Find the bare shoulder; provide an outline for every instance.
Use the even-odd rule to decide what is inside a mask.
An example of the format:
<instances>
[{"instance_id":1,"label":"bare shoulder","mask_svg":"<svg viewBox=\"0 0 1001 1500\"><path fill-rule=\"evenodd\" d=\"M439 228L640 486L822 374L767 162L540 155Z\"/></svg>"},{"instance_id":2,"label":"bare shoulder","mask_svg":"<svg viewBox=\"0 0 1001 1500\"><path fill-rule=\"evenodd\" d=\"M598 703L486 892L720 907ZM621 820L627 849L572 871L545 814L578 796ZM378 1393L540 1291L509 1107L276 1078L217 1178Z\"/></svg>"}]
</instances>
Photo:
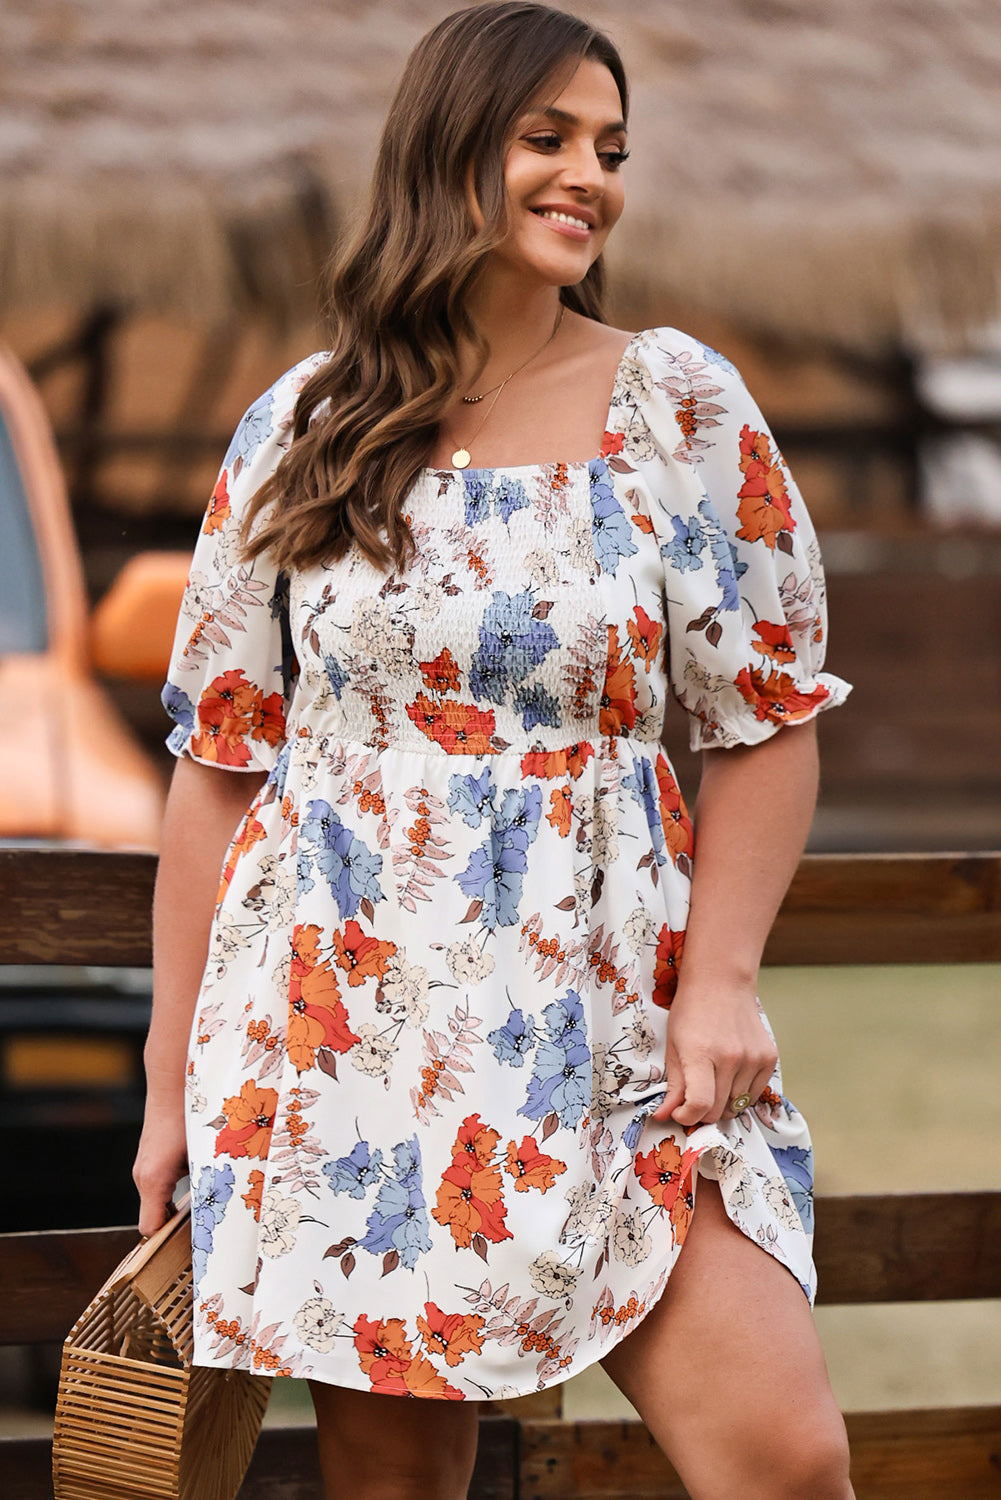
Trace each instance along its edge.
<instances>
[{"instance_id":1,"label":"bare shoulder","mask_svg":"<svg viewBox=\"0 0 1001 1500\"><path fill-rule=\"evenodd\" d=\"M561 355L569 368L568 373L574 374L585 369L603 368L615 369L631 341L636 337L635 333L608 325L576 313L568 313L565 322L565 341Z\"/></svg>"}]
</instances>

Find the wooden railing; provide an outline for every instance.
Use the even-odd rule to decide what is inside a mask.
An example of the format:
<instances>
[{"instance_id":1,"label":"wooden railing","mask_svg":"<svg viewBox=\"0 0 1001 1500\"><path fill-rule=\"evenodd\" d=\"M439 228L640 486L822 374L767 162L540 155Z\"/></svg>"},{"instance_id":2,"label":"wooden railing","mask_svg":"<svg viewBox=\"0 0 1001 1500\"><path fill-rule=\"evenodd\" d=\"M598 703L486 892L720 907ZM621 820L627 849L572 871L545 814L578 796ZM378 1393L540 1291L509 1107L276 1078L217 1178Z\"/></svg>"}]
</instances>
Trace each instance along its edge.
<instances>
[{"instance_id":1,"label":"wooden railing","mask_svg":"<svg viewBox=\"0 0 1001 1500\"><path fill-rule=\"evenodd\" d=\"M1001 855L805 855L770 936L766 965L1001 961ZM821 1303L840 1305L1001 1298L1001 1191L820 1197L816 1206L816 1253ZM0 850L0 963L146 965L150 960L149 916L155 861L149 856L39 850ZM568 1422L559 1417L559 1387L538 1396L484 1409L474 1500L653 1500L682 1500L686 1492L639 1422ZM857 1500L984 1500L1001 1495L1001 1410L1001 1406L848 1415ZM0 1235L0 1345L58 1342L109 1270L136 1240L133 1227ZM313 1500L321 1493L312 1437L301 1429L266 1429L241 1492L241 1500ZM36 1500L50 1493L48 1443L41 1439L0 1439L0 1472L5 1500Z\"/></svg>"}]
</instances>

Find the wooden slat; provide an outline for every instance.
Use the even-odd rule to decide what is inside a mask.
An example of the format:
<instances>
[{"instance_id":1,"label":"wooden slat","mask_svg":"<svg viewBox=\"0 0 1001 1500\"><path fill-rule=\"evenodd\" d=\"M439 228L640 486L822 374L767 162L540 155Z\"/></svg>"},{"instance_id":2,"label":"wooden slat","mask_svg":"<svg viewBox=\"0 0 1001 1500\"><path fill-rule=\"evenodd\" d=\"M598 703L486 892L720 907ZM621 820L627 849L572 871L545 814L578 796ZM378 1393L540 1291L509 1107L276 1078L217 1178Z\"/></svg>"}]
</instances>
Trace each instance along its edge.
<instances>
[{"instance_id":1,"label":"wooden slat","mask_svg":"<svg viewBox=\"0 0 1001 1500\"><path fill-rule=\"evenodd\" d=\"M764 954L765 964L918 963L928 962L1001 961L1001 853L980 854L816 855L803 857L773 928Z\"/></svg>"},{"instance_id":2,"label":"wooden slat","mask_svg":"<svg viewBox=\"0 0 1001 1500\"><path fill-rule=\"evenodd\" d=\"M265 1428L237 1500L314 1500L323 1493L313 1427ZM469 1494L470 1500L515 1500L518 1462L518 1424L510 1418L486 1417L481 1419L479 1450ZM4 1496L24 1500L44 1500L51 1495L51 1443L45 1438L0 1440L0 1469Z\"/></svg>"},{"instance_id":3,"label":"wooden slat","mask_svg":"<svg viewBox=\"0 0 1001 1500\"><path fill-rule=\"evenodd\" d=\"M0 1287L4 1288L0 1305L0 1344L25 1344L62 1341L81 1312L126 1253L137 1243L138 1231L134 1228L115 1228L0 1235Z\"/></svg>"},{"instance_id":4,"label":"wooden slat","mask_svg":"<svg viewBox=\"0 0 1001 1500\"><path fill-rule=\"evenodd\" d=\"M860 1414L846 1418L852 1453L852 1474L857 1500L987 1500L1001 1491L1001 1408L956 1409ZM673 1469L640 1422L523 1422L519 1500L687 1500L687 1492Z\"/></svg>"},{"instance_id":5,"label":"wooden slat","mask_svg":"<svg viewBox=\"0 0 1001 1500\"><path fill-rule=\"evenodd\" d=\"M1001 1297L1001 1192L956 1193L820 1197L817 1202L816 1255L821 1303L848 1304ZM137 1231L128 1227L0 1235L0 1283L6 1290L0 1305L0 1344L60 1341L105 1278L136 1241ZM523 1417L527 1408L519 1402L505 1409Z\"/></svg>"},{"instance_id":6,"label":"wooden slat","mask_svg":"<svg viewBox=\"0 0 1001 1500\"><path fill-rule=\"evenodd\" d=\"M151 962L151 902L156 863L155 855L43 849L0 850L0 964L73 964L145 966Z\"/></svg>"},{"instance_id":7,"label":"wooden slat","mask_svg":"<svg viewBox=\"0 0 1001 1500\"><path fill-rule=\"evenodd\" d=\"M1001 961L1001 853L970 854L860 855L804 855L768 942L764 961L769 964ZM0 963L77 963L107 965L147 965L150 961L150 908L155 867L155 856L67 850L0 850Z\"/></svg>"},{"instance_id":8,"label":"wooden slat","mask_svg":"<svg viewBox=\"0 0 1001 1500\"><path fill-rule=\"evenodd\" d=\"M819 1283L818 1301L831 1305L1001 1297L1001 1192L952 1192L944 1193L820 1197L816 1204L815 1256Z\"/></svg>"}]
</instances>

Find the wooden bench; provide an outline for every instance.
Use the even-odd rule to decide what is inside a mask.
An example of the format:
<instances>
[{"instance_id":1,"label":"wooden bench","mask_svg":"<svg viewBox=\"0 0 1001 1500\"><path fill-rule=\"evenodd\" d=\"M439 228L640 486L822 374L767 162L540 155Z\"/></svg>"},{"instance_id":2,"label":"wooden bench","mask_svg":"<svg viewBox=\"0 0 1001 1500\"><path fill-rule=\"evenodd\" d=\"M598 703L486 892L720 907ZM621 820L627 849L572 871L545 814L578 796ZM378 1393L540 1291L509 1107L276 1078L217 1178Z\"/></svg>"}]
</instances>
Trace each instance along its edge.
<instances>
[{"instance_id":1,"label":"wooden bench","mask_svg":"<svg viewBox=\"0 0 1001 1500\"><path fill-rule=\"evenodd\" d=\"M1001 853L968 855L806 855L802 861L766 948L766 965L1001 961ZM816 1255L822 1303L840 1305L1001 1298L1001 1191L821 1197L817 1203ZM148 856L40 850L0 850L0 964L49 963L146 966L149 962L149 915L155 860ZM479 1462L470 1495L480 1500L682 1500L686 1492L639 1422L563 1421L559 1388L483 1411ZM848 1415L857 1500L984 1500L1001 1495L1001 1405ZM59 1342L102 1279L136 1238L133 1228L0 1235L0 1344ZM315 1500L320 1491L312 1436L301 1428L265 1430L240 1500ZM38 1438L0 1440L4 1496L36 1500L50 1493L49 1442Z\"/></svg>"}]
</instances>

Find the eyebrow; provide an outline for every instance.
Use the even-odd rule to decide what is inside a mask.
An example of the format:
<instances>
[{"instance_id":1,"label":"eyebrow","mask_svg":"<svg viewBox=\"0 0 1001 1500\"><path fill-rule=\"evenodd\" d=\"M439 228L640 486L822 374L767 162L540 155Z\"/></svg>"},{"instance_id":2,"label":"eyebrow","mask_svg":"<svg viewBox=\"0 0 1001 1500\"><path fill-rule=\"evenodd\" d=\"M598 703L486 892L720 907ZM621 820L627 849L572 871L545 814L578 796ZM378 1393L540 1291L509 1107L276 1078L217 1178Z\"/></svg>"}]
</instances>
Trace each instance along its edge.
<instances>
[{"instance_id":1,"label":"eyebrow","mask_svg":"<svg viewBox=\"0 0 1001 1500\"><path fill-rule=\"evenodd\" d=\"M578 117L571 113L552 105L539 112L548 118L575 127L581 123ZM603 127L599 134L614 132L624 132L627 128L625 122L620 119Z\"/></svg>"}]
</instances>

